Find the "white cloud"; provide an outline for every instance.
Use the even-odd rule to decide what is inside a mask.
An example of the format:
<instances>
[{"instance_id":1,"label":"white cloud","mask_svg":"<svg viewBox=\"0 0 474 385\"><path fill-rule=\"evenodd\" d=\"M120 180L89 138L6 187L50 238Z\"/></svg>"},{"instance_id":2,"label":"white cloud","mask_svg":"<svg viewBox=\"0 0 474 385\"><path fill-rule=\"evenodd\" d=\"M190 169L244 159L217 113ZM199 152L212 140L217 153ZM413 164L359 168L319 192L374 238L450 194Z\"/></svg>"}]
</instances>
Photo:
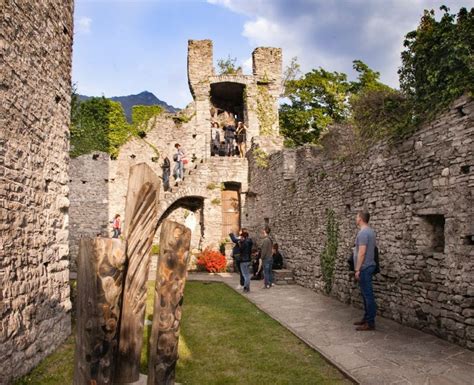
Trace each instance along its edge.
<instances>
[{"instance_id":1,"label":"white cloud","mask_svg":"<svg viewBox=\"0 0 474 385\"><path fill-rule=\"evenodd\" d=\"M80 17L75 23L76 30L78 33L89 34L91 31L92 19L88 17Z\"/></svg>"},{"instance_id":2,"label":"white cloud","mask_svg":"<svg viewBox=\"0 0 474 385\"><path fill-rule=\"evenodd\" d=\"M242 35L247 38L252 45L277 46L283 49L284 65L288 64L292 57L297 56L304 72L321 66L328 70L341 71L352 74L352 60L358 59L363 60L370 66L381 73L382 80L392 86L398 87L397 70L401 63L400 54L403 48L403 39L406 33L416 28L424 9L439 9L444 1L418 0L346 0L342 1L330 0L295 0L291 1L279 0L207 0L212 4L225 7L237 13L243 14L251 18L244 24ZM453 13L458 11L463 5L460 0L452 0L449 5Z\"/></svg>"}]
</instances>

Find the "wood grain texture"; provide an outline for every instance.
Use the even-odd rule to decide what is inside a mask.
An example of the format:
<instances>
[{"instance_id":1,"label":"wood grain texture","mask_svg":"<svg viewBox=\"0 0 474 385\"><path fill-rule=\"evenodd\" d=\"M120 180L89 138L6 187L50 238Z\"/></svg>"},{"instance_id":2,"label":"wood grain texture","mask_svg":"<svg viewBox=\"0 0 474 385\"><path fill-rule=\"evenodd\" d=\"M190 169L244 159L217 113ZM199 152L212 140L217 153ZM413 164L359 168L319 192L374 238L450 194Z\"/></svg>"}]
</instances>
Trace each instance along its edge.
<instances>
[{"instance_id":1,"label":"wood grain texture","mask_svg":"<svg viewBox=\"0 0 474 385\"><path fill-rule=\"evenodd\" d=\"M150 253L158 219L158 200L160 188L160 182L158 177L148 165L141 163L131 168L127 195L124 233L127 243L126 253L128 266L126 275L123 299L122 315L120 321L120 332L119 347L115 377L115 384L136 382L139 377L139 366L142 347L146 294L146 283L148 275L150 260Z\"/></svg>"},{"instance_id":2,"label":"wood grain texture","mask_svg":"<svg viewBox=\"0 0 474 385\"><path fill-rule=\"evenodd\" d=\"M125 267L125 243L119 239L95 238L93 239L81 239L78 263L78 270L77 289L78 293L74 381L74 385L99 385L112 384L114 369L115 356L118 346L118 324L120 313Z\"/></svg>"},{"instance_id":3,"label":"wood grain texture","mask_svg":"<svg viewBox=\"0 0 474 385\"><path fill-rule=\"evenodd\" d=\"M180 321L181 321L183 293L187 274L188 255L191 237L191 231L183 225L172 221L167 220L163 223L160 238L160 251L155 288L154 311L152 327L150 338L150 348L148 374L148 385L174 385L175 377L175 368L178 357L178 344Z\"/></svg>"}]
</instances>

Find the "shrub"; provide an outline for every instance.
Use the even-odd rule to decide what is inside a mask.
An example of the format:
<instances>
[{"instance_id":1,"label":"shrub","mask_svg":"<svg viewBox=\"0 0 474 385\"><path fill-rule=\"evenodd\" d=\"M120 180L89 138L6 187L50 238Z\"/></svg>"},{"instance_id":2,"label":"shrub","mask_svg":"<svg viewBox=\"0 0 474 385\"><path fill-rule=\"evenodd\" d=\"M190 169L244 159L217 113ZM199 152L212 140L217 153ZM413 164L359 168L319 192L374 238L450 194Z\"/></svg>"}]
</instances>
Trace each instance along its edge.
<instances>
[{"instance_id":1,"label":"shrub","mask_svg":"<svg viewBox=\"0 0 474 385\"><path fill-rule=\"evenodd\" d=\"M227 262L225 256L218 251L209 248L204 249L199 255L197 259L197 265L204 268L206 270L213 273L220 272L224 272L227 266Z\"/></svg>"},{"instance_id":2,"label":"shrub","mask_svg":"<svg viewBox=\"0 0 474 385\"><path fill-rule=\"evenodd\" d=\"M412 109L409 102L399 91L388 89L381 89L377 90L366 90L356 97L352 99L352 107L353 113L352 118L358 133L362 139L379 139L388 138L397 139L412 133L414 129L415 123L412 119Z\"/></svg>"}]
</instances>

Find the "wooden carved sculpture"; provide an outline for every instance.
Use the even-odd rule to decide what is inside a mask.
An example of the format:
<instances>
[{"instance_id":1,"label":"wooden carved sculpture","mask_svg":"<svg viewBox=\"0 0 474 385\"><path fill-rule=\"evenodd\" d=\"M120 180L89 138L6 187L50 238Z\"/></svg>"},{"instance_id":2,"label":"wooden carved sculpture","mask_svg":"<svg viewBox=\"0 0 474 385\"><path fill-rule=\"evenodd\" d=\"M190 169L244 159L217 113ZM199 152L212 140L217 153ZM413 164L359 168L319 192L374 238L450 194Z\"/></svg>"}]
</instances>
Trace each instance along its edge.
<instances>
[{"instance_id":1,"label":"wooden carved sculpture","mask_svg":"<svg viewBox=\"0 0 474 385\"><path fill-rule=\"evenodd\" d=\"M120 334L115 379L115 383L128 383L137 381L139 377L139 365L142 346L146 295L146 283L148 275L150 260L150 253L156 228L158 211L158 200L160 185L158 177L148 165L142 163L131 167L127 194L125 218L125 230L124 235L127 241L126 255L128 264L126 276L120 324Z\"/></svg>"},{"instance_id":2,"label":"wooden carved sculpture","mask_svg":"<svg viewBox=\"0 0 474 385\"><path fill-rule=\"evenodd\" d=\"M152 243L158 221L158 199L160 184L158 177L145 163L131 167L127 195L124 240L99 238L81 240L78 264L78 314L74 385L100 385L132 383L139 379L139 368L143 337L146 290ZM155 293L154 313L150 343L149 373L148 384L174 385L182 301L187 269L191 232L186 226L170 221L165 221L162 227Z\"/></svg>"},{"instance_id":3,"label":"wooden carved sculpture","mask_svg":"<svg viewBox=\"0 0 474 385\"><path fill-rule=\"evenodd\" d=\"M158 264L155 288L154 311L152 330L150 338L150 350L148 372L148 385L174 385L175 375L175 368L178 357L178 347L179 329L181 317L181 308L187 271L188 255L191 237L191 231L183 225L170 221L164 221L160 237L160 254Z\"/></svg>"},{"instance_id":4,"label":"wooden carved sculpture","mask_svg":"<svg viewBox=\"0 0 474 385\"><path fill-rule=\"evenodd\" d=\"M118 346L118 327L125 269L125 243L118 239L94 238L94 239L81 239L78 263L78 284L77 323L75 356L74 385L86 385L112 384L114 369L115 356Z\"/></svg>"}]
</instances>

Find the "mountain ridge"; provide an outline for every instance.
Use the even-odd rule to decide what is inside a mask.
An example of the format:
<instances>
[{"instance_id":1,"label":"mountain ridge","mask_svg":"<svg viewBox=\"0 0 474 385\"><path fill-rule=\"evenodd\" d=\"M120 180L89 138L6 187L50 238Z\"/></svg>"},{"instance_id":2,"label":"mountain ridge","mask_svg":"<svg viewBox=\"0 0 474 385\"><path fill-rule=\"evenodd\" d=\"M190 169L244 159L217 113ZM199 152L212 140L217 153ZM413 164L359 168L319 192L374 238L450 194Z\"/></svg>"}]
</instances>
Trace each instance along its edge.
<instances>
[{"instance_id":1,"label":"mountain ridge","mask_svg":"<svg viewBox=\"0 0 474 385\"><path fill-rule=\"evenodd\" d=\"M158 105L164 108L168 112L175 113L181 110L159 99L151 92L145 90L137 94L133 94L124 96L119 96L107 97L107 99L121 103L128 121L131 122L132 108L135 105ZM79 94L79 100L83 101L92 98L92 96L83 95Z\"/></svg>"}]
</instances>

